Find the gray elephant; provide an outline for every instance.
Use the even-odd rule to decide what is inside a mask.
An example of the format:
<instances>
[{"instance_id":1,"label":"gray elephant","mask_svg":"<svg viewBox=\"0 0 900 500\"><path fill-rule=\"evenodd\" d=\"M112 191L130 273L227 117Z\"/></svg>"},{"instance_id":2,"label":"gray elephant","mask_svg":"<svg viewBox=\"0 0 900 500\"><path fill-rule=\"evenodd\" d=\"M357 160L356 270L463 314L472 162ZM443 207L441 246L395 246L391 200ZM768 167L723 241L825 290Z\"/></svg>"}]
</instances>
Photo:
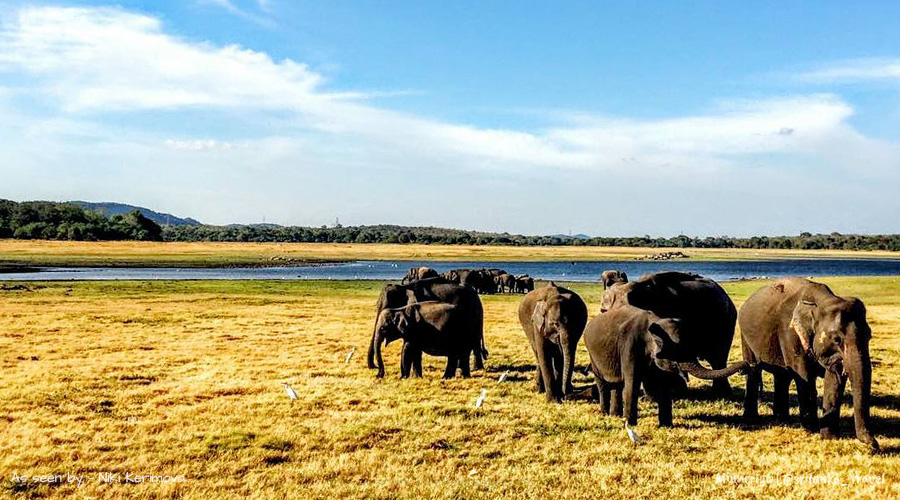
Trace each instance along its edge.
<instances>
[{"instance_id":1,"label":"gray elephant","mask_svg":"<svg viewBox=\"0 0 900 500\"><path fill-rule=\"evenodd\" d=\"M459 284L461 283L460 273L465 270L455 269L444 272L440 276L449 281Z\"/></svg>"},{"instance_id":2,"label":"gray elephant","mask_svg":"<svg viewBox=\"0 0 900 500\"><path fill-rule=\"evenodd\" d=\"M826 285L799 278L780 279L758 290L742 306L739 317L742 335L743 358L754 367L747 379L744 415L748 418L758 418L758 396L762 369L775 375L774 414L779 418L786 418L789 413L788 389L792 380L796 383L802 424L809 431L819 431L816 386L817 377L824 376L823 412L821 433L826 439L839 436L840 405L847 380L852 384L854 420L857 439L874 449L878 449L878 443L872 435L870 419L871 365L869 346L871 331L866 319L866 308L860 299L837 297Z\"/></svg>"},{"instance_id":3,"label":"gray elephant","mask_svg":"<svg viewBox=\"0 0 900 500\"><path fill-rule=\"evenodd\" d=\"M400 308L383 309L379 314L376 322L374 343L377 372L377 377L382 378L385 373L381 349L382 342L386 345L394 340L403 339L401 359L401 378L408 378L412 369L417 377L422 376L421 357L422 352L435 356L444 356L448 359L443 378L453 378L458 367L463 378L470 377L469 358L471 352L479 348L479 341L467 327L465 313L456 305L434 301L413 303Z\"/></svg>"},{"instance_id":4,"label":"gray elephant","mask_svg":"<svg viewBox=\"0 0 900 500\"><path fill-rule=\"evenodd\" d=\"M521 293L527 293L534 290L534 279L526 274L525 275L516 276L516 285L515 283L516 292Z\"/></svg>"},{"instance_id":5,"label":"gray elephant","mask_svg":"<svg viewBox=\"0 0 900 500\"><path fill-rule=\"evenodd\" d=\"M687 378L685 372L704 379L716 379L727 378L745 367L746 363L739 363L722 370L711 370L702 366L693 352L682 344L681 319L660 318L652 313L629 305L625 305L597 315L585 327L584 340L591 362L591 370L596 378L602 413L624 416L629 425L636 425L638 414L638 400L642 383L645 390L658 404L658 420L660 426L672 426L672 402L675 394L686 387Z\"/></svg>"},{"instance_id":6,"label":"gray elephant","mask_svg":"<svg viewBox=\"0 0 900 500\"><path fill-rule=\"evenodd\" d=\"M483 329L483 307L477 292L469 288L438 277L419 280L404 285L388 284L384 286L376 302L376 323L378 315L383 309L402 307L410 303L429 301L440 301L459 306L466 319L467 328L479 338L480 348L473 351L475 356L475 369L484 369L483 360L489 356L484 344ZM369 368L375 368L375 330L373 330L368 351L367 364Z\"/></svg>"},{"instance_id":7,"label":"gray elephant","mask_svg":"<svg viewBox=\"0 0 900 500\"><path fill-rule=\"evenodd\" d=\"M709 362L713 369L725 369L734 334L737 317L737 311L730 297L715 281L696 275L677 272L662 272L644 276L637 281L625 283L615 282L604 292L601 301L601 311L608 311L623 305L629 305L649 311L662 318L680 318L681 324L682 346L700 359ZM713 381L713 391L721 397L729 397L732 393L730 385L725 377Z\"/></svg>"},{"instance_id":8,"label":"gray elephant","mask_svg":"<svg viewBox=\"0 0 900 500\"><path fill-rule=\"evenodd\" d=\"M552 283L526 294L520 304L518 311L519 320L533 349L537 363L535 378L537 390L545 393L548 401L559 402L563 396L572 392L572 378L577 345L587 321L587 307L579 295L572 291Z\"/></svg>"},{"instance_id":9,"label":"gray elephant","mask_svg":"<svg viewBox=\"0 0 900 500\"><path fill-rule=\"evenodd\" d=\"M401 284L406 284L416 280L439 277L439 273L431 268L422 266L424 267L416 267L410 268L408 272L401 281Z\"/></svg>"},{"instance_id":10,"label":"gray elephant","mask_svg":"<svg viewBox=\"0 0 900 500\"><path fill-rule=\"evenodd\" d=\"M494 278L497 289L499 293L507 292L512 293L515 291L516 285L516 278L508 273L503 274L499 275Z\"/></svg>"},{"instance_id":11,"label":"gray elephant","mask_svg":"<svg viewBox=\"0 0 900 500\"><path fill-rule=\"evenodd\" d=\"M627 283L628 279L627 275L624 271L614 270L605 270L601 275L601 280L604 290L608 289L613 285L617 283Z\"/></svg>"}]
</instances>

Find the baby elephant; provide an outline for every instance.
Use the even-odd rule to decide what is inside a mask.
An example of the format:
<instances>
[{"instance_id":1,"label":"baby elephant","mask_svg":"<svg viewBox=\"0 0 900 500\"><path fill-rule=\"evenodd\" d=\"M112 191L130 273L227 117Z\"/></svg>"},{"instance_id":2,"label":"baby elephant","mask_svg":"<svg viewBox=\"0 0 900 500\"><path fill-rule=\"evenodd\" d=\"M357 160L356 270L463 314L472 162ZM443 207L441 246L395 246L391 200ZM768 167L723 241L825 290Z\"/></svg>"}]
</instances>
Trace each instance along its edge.
<instances>
[{"instance_id":1,"label":"baby elephant","mask_svg":"<svg viewBox=\"0 0 900 500\"><path fill-rule=\"evenodd\" d=\"M572 379L576 349L588 316L587 307L579 295L572 291L551 283L525 295L519 307L518 313L520 322L532 347L537 363L535 378L537 391L545 393L548 401L559 402L563 396L572 393Z\"/></svg>"},{"instance_id":2,"label":"baby elephant","mask_svg":"<svg viewBox=\"0 0 900 500\"><path fill-rule=\"evenodd\" d=\"M662 319L647 311L626 304L609 310L593 318L585 328L584 341L589 353L592 371L597 381L602 413L624 416L629 425L637 425L638 400L642 383L647 393L657 402L659 409L658 418L660 426L672 426L672 402L674 394L686 387L687 378L685 371L700 378L711 379L727 377L744 368L743 362L721 370L709 370L699 365L695 355L691 355L680 344L680 331L683 322L678 319Z\"/></svg>"},{"instance_id":3,"label":"baby elephant","mask_svg":"<svg viewBox=\"0 0 900 500\"><path fill-rule=\"evenodd\" d=\"M377 377L381 378L385 374L381 348L382 342L386 345L395 340L403 338L401 361L401 378L408 378L412 367L417 377L422 377L421 356L422 352L435 356L446 356L448 360L443 378L451 378L455 377L457 366L461 371L463 377L470 377L469 357L473 350L479 347L479 341L468 328L462 309L455 305L436 301L412 303L404 307L382 309L376 322L374 344L378 372Z\"/></svg>"}]
</instances>

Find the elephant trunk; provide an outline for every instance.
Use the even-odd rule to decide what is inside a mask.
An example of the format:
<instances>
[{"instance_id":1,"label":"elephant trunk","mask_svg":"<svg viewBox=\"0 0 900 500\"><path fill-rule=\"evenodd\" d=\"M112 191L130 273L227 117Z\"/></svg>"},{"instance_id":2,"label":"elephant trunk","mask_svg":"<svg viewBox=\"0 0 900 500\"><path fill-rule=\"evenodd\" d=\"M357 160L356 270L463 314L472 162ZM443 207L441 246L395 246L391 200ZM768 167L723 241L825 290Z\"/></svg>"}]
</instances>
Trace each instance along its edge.
<instances>
[{"instance_id":1,"label":"elephant trunk","mask_svg":"<svg viewBox=\"0 0 900 500\"><path fill-rule=\"evenodd\" d=\"M572 382L574 367L574 362L577 346L577 342L571 342L569 336L569 332L560 335L561 346L563 353L563 374L561 384L561 393L563 396L572 392Z\"/></svg>"},{"instance_id":2,"label":"elephant trunk","mask_svg":"<svg viewBox=\"0 0 900 500\"><path fill-rule=\"evenodd\" d=\"M703 366L697 361L689 362L677 362L678 367L687 373L701 379L712 380L726 378L746 369L749 363L743 362L734 363L722 369L709 369Z\"/></svg>"},{"instance_id":3,"label":"elephant trunk","mask_svg":"<svg viewBox=\"0 0 900 500\"><path fill-rule=\"evenodd\" d=\"M367 365L369 369L374 369L377 367L375 363L375 340L378 327L378 318L376 315L376 321L375 326L373 330L368 349L367 358Z\"/></svg>"},{"instance_id":4,"label":"elephant trunk","mask_svg":"<svg viewBox=\"0 0 900 500\"><path fill-rule=\"evenodd\" d=\"M868 430L871 428L870 415L871 371L871 363L867 344L859 346L851 346L846 349L844 364L848 372L852 389L855 430L857 439L867 445L873 450L879 450L878 443Z\"/></svg>"},{"instance_id":5,"label":"elephant trunk","mask_svg":"<svg viewBox=\"0 0 900 500\"><path fill-rule=\"evenodd\" d=\"M374 345L374 355L376 359L378 372L377 373L377 378L383 378L385 374L384 366L381 349L381 345L383 340L381 335L379 329L376 328L373 341Z\"/></svg>"}]
</instances>

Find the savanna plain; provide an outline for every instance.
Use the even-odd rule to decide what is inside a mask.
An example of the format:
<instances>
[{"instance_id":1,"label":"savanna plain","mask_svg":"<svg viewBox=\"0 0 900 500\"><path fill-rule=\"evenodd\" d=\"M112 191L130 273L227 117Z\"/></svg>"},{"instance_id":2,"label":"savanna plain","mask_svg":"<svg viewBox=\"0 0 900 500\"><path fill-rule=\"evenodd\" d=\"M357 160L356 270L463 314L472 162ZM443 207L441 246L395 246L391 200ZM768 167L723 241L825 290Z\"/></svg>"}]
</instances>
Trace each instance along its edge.
<instances>
[{"instance_id":1,"label":"savanna plain","mask_svg":"<svg viewBox=\"0 0 900 500\"><path fill-rule=\"evenodd\" d=\"M882 451L871 455L852 436L851 410L846 402L842 413L845 438L827 442L805 432L796 422L776 425L770 414L771 395L764 399L761 423L750 427L741 421L743 378L735 376L732 401L709 399L707 382L692 380L689 393L674 406L674 429L657 428L655 403L642 398L638 431L644 444L632 445L619 418L602 416L597 405L581 400L552 406L532 390L533 355L515 315L520 296L483 296L489 360L471 379L440 380L444 359L425 356L424 379L399 380L399 345L386 347L387 378L378 381L364 360L381 282L260 281L0 283L0 498L558 498L898 498L900 488L900 278L824 278L838 294L858 296L866 302L873 331L873 422ZM13 476L83 475L83 485L12 481ZM184 482L125 484L127 474L184 475ZM591 316L599 312L600 285L570 284L588 303ZM738 306L764 281L723 284ZM759 478L760 482L718 483L716 474ZM99 483L100 472L121 474L123 483ZM291 403L283 391L281 381L289 381L300 399ZM472 408L482 388L488 391L481 409ZM586 367L587 352L579 347L578 368ZM587 375L579 371L575 385L591 383ZM855 474L879 480L854 484ZM740 359L738 335L730 357ZM821 484L821 476L836 479L840 484Z\"/></svg>"}]
</instances>

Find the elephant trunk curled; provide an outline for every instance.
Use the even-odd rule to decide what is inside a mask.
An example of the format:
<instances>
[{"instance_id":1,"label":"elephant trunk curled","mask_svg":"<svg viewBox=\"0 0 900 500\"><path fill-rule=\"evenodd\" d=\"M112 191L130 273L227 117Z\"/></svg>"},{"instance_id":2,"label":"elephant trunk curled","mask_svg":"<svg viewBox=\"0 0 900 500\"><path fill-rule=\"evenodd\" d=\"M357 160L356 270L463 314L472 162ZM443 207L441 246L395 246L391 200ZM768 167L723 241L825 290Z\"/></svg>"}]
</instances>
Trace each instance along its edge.
<instances>
[{"instance_id":1,"label":"elephant trunk curled","mask_svg":"<svg viewBox=\"0 0 900 500\"><path fill-rule=\"evenodd\" d=\"M677 362L678 367L687 373L701 379L712 380L726 378L745 370L749 365L745 362L734 363L722 369L710 369L703 366L695 360L690 362Z\"/></svg>"}]
</instances>

